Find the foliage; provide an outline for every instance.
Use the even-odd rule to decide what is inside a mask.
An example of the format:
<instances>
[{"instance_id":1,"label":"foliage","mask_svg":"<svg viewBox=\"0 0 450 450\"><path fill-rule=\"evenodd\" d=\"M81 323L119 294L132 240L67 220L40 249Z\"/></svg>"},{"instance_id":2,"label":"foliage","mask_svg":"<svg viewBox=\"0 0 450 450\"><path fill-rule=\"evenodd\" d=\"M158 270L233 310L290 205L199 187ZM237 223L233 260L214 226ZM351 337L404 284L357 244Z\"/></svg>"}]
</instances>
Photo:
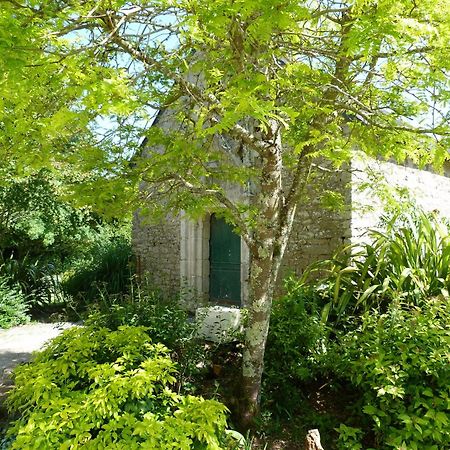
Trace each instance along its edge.
<instances>
[{"instance_id":1,"label":"foliage","mask_svg":"<svg viewBox=\"0 0 450 450\"><path fill-rule=\"evenodd\" d=\"M102 292L100 298L89 307L90 314L86 323L96 327L106 327L115 331L122 326L144 326L148 335L152 341L162 343L171 350L172 357L178 364L178 383L185 391L196 388L192 384L193 378L200 373L208 357L203 345L195 336L196 325L190 321L187 312L180 308L179 304L173 300L162 299L158 293L150 290L149 286L142 286L133 282L129 294L111 295L107 292Z\"/></svg>"},{"instance_id":2,"label":"foliage","mask_svg":"<svg viewBox=\"0 0 450 450\"><path fill-rule=\"evenodd\" d=\"M116 278L109 277L124 284L124 277L129 278L129 273L120 264L126 265L128 261L115 263L107 261L108 257L112 260L121 252L126 254L122 258L129 258L130 248L125 242L113 244L113 240L122 235L123 224L104 221L85 208L77 208L67 201L64 196L68 187L66 178L56 175L47 170L42 169L28 177L20 178L8 175L9 184L0 187L0 273L9 278L13 284L18 284L28 299L32 307L46 305L64 300L64 294L60 288L61 273L69 268L80 269L77 290L81 284L92 293L96 287L91 285L95 279L103 283L108 270L116 274ZM91 255L95 255L96 260L89 259ZM111 290L114 284L111 280L109 286ZM124 286L113 287L118 291ZM96 272L105 272L100 276ZM108 244L112 249L107 249Z\"/></svg>"},{"instance_id":3,"label":"foliage","mask_svg":"<svg viewBox=\"0 0 450 450\"><path fill-rule=\"evenodd\" d=\"M29 307L26 299L19 286L10 284L10 281L0 275L0 328L7 328L29 322L29 317L27 314Z\"/></svg>"},{"instance_id":4,"label":"foliage","mask_svg":"<svg viewBox=\"0 0 450 450\"><path fill-rule=\"evenodd\" d=\"M146 287L142 288L139 284L133 283L130 294L118 296L104 294L92 307L93 312L88 319L89 323L115 330L124 325L137 326L145 326L147 333L153 341L162 343L171 349L176 349L186 340L191 339L195 327L188 320L188 314L180 308L176 301L164 300L155 292Z\"/></svg>"},{"instance_id":5,"label":"foliage","mask_svg":"<svg viewBox=\"0 0 450 450\"><path fill-rule=\"evenodd\" d=\"M184 211L194 217L219 212L236 227L250 249L250 291L243 363L246 400L258 399L272 295L297 208L306 201L324 160L334 169L351 160L355 147L367 155L404 161L407 157L420 166L431 164L438 168L449 158L449 116L445 114L450 98L448 81L450 26L442 11L450 8L449 0L345 1L298 2L249 0L231 2L223 0L143 0L130 3L123 0L32 2L26 6L7 1L0 14L0 41L5 48L0 60L6 69L0 81L1 115L0 147L13 154L4 160L18 171L44 164L73 164L88 179L81 178L79 191L104 210L119 211L140 203L166 217L167 213ZM150 153L145 147L137 154L140 136L146 136L146 146L159 149ZM148 128L157 109L163 126ZM112 123L109 132L101 133L101 123ZM246 410L252 415L258 407L254 404ZM144 191L140 195L137 188L140 181ZM99 130L100 137L93 136L93 129ZM132 154L136 154L132 165L128 164Z\"/></svg>"},{"instance_id":6,"label":"foliage","mask_svg":"<svg viewBox=\"0 0 450 450\"><path fill-rule=\"evenodd\" d=\"M341 423L339 427L335 430L339 432L338 443L338 448L344 450L344 449L353 450L360 450L363 448L361 442L362 430L359 428L348 426Z\"/></svg>"},{"instance_id":7,"label":"foliage","mask_svg":"<svg viewBox=\"0 0 450 450\"><path fill-rule=\"evenodd\" d=\"M92 225L93 217L83 210L75 208L61 198L62 188L62 181L48 171L43 169L27 178L16 180L10 177L10 182L5 186L0 186L0 249L8 256L12 256L16 259L21 259L27 256L33 258L49 255L56 256L63 260L77 250L80 246L80 242L86 240L92 231Z\"/></svg>"},{"instance_id":8,"label":"foliage","mask_svg":"<svg viewBox=\"0 0 450 450\"><path fill-rule=\"evenodd\" d=\"M182 397L171 389L176 380L176 366L169 358L167 348L160 344L152 344L143 327L121 327L115 331L104 328L76 328L67 331L57 338L29 364L15 369L15 387L8 399L8 406L22 415L13 425L8 434L16 436L11 449L72 448L79 446L86 448L139 448L143 446L154 449L222 449L226 422L226 408L218 402L191 396Z\"/></svg>"},{"instance_id":9,"label":"foliage","mask_svg":"<svg viewBox=\"0 0 450 450\"><path fill-rule=\"evenodd\" d=\"M349 381L362 392L363 406L362 412L370 417L381 448L411 449L430 450L450 447L450 419L448 407L450 399L450 378L448 349L450 341L450 306L448 300L442 297L437 297L422 301L421 306L393 302L382 315L369 311L362 316L360 326L355 330L340 336L335 348L334 369L341 378Z\"/></svg>"},{"instance_id":10,"label":"foliage","mask_svg":"<svg viewBox=\"0 0 450 450\"><path fill-rule=\"evenodd\" d=\"M364 237L366 242L353 244L338 251L334 258L314 265L304 274L303 281L319 270L322 278L317 282L318 290L329 303L325 312L331 307L332 313L340 317L351 311L364 311L380 306L384 308L394 300L420 304L423 299L440 294L448 297L450 286L450 229L446 223L435 214L427 214L422 211L406 212L385 221L385 230L370 230Z\"/></svg>"},{"instance_id":11,"label":"foliage","mask_svg":"<svg viewBox=\"0 0 450 450\"><path fill-rule=\"evenodd\" d=\"M274 406L289 409L296 406L302 394L298 390L298 383L314 380L318 372L318 361L320 354L324 351L323 347L327 336L327 330L320 317L320 308L317 297L313 289L297 285L292 281L287 283L287 294L280 299L275 301L272 311L270 328L267 343L264 377L265 381L264 393L274 402Z\"/></svg>"},{"instance_id":12,"label":"foliage","mask_svg":"<svg viewBox=\"0 0 450 450\"><path fill-rule=\"evenodd\" d=\"M275 300L272 311L265 358L262 395L262 412L259 420L261 432L271 437L278 436L282 439L288 438L302 446L308 429L320 428L324 448L333 448L333 441L336 436L334 429L347 414L342 402L347 401L354 402L353 393L346 391L336 384L332 378L328 378L330 371L328 367L329 325L321 318L324 302L313 286L308 286L289 276L285 282L286 294L281 298ZM334 392L337 385L338 391Z\"/></svg>"},{"instance_id":13,"label":"foliage","mask_svg":"<svg viewBox=\"0 0 450 450\"><path fill-rule=\"evenodd\" d=\"M370 241L342 251L332 260L313 266L303 279L288 279L286 297L274 303L268 340L265 385L266 405L271 413L280 409L277 417L292 416L300 403L303 415L307 413L309 400L318 387L309 381L317 376L322 385L336 386L343 405L328 407L323 395L321 401L322 413L328 412L341 424L335 428L339 435L336 444L341 449L383 448L412 449L434 449L447 448L450 442L448 409L450 380L448 347L450 343L449 325L450 313L448 298L450 240L447 224L435 215L417 211L394 216L385 222L386 230L374 230L369 233ZM318 269L320 280L307 285L306 280ZM314 420L327 430L327 425L316 411ZM308 417L302 417L302 422L308 421Z\"/></svg>"},{"instance_id":14,"label":"foliage","mask_svg":"<svg viewBox=\"0 0 450 450\"><path fill-rule=\"evenodd\" d=\"M142 178L171 185L163 191L170 200L166 205L195 212L224 208L217 179L244 185L249 177L256 183L263 171L257 157L246 168L238 152L257 151L263 156L264 142L270 142L271 127L278 129L282 140L281 161L286 170L295 172L299 158L306 164L319 155L339 165L348 160L355 143L365 153L404 160L408 156L420 164L433 163L439 167L447 157L448 119L435 114L436 110L445 109L449 98L447 82L449 26L439 13L449 5L447 0L436 4L427 0L390 2L343 2L338 7L330 0L315 4L300 2L287 6L280 0L267 3L249 0L227 4L222 1L136 1L131 8L125 1L97 2L92 0L81 3L66 2L33 4L23 8L11 2L4 5L0 19L2 49L1 66L5 68L0 86L2 135L1 146L14 156L2 159L2 165L16 167L18 173L44 166L81 168L76 190L106 208L119 212L125 198L137 197L136 183ZM130 176L129 158L137 151L141 135L148 134L149 143L164 144L170 151L152 156L152 162L139 161L137 176ZM147 129L154 110L162 110L169 104L185 127L177 130ZM210 145L214 135L236 139L240 144L222 151ZM256 222L259 215L241 215L246 222ZM152 205L161 210L156 193ZM233 216L237 211L230 207L226 214ZM203 83L194 84L199 72ZM350 128L343 137L342 126ZM36 43L31 51L26 43ZM35 64L28 64L31 54ZM243 212L250 210L240 203Z\"/></svg>"},{"instance_id":15,"label":"foliage","mask_svg":"<svg viewBox=\"0 0 450 450\"><path fill-rule=\"evenodd\" d=\"M9 280L11 286L19 286L22 291L26 296L31 307L40 306L56 301L61 297L61 293L58 284L55 265L48 261L38 257L34 259L27 254L20 259L16 259L11 256L7 259L0 256L0 273Z\"/></svg>"},{"instance_id":16,"label":"foliage","mask_svg":"<svg viewBox=\"0 0 450 450\"><path fill-rule=\"evenodd\" d=\"M82 310L90 302L99 298L104 291L109 295L115 295L121 293L126 293L129 288L133 271L132 260L132 251L129 238L120 234L114 235L109 235L100 231L97 241L92 244L88 250L71 264L71 268L66 273L62 282L62 288L66 294L73 296L78 310Z\"/></svg>"}]
</instances>

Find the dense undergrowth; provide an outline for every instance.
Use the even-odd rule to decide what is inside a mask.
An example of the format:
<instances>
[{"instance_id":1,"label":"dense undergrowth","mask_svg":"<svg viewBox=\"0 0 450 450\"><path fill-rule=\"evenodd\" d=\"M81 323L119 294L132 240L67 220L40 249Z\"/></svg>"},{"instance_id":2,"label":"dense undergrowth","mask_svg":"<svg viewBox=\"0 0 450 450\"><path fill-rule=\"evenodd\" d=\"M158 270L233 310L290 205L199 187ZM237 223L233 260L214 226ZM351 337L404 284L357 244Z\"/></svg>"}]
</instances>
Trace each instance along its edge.
<instances>
[{"instance_id":1,"label":"dense undergrowth","mask_svg":"<svg viewBox=\"0 0 450 450\"><path fill-rule=\"evenodd\" d=\"M23 324L29 321L27 301L20 288L16 285L11 286L8 279L0 276L0 328L8 328L12 326Z\"/></svg>"},{"instance_id":2,"label":"dense undergrowth","mask_svg":"<svg viewBox=\"0 0 450 450\"><path fill-rule=\"evenodd\" d=\"M448 293L450 285L449 259L450 255L450 240L448 225L436 216L420 213L404 214L387 222L385 231L370 231L368 242L339 251L333 259L310 269L320 269L321 278L314 283L307 283L310 273L300 280L288 279L286 296L274 304L266 357L264 396L267 417L264 422L265 427L300 429L320 427L327 448L358 449L411 449L438 450L450 447L450 416L448 412L450 397L450 305Z\"/></svg>"},{"instance_id":3,"label":"dense undergrowth","mask_svg":"<svg viewBox=\"0 0 450 450\"><path fill-rule=\"evenodd\" d=\"M384 228L369 232L364 243L339 250L332 259L311 267L301 279L286 279L286 295L274 302L266 354L261 413L257 433L263 442L279 435L299 448L308 428L320 428L325 449L439 450L450 447L450 389L449 330L450 242L448 225L437 217L416 211L385 220ZM130 246L125 233L111 225L94 221L83 245L61 259L24 252L21 256L3 247L0 271L0 327L24 323L38 307L58 306L58 318L83 319L86 328L71 330L41 353L34 363L19 368L15 376L17 386L9 401L16 419L9 432L12 448L68 448L78 442L84 448L135 448L144 444L156 449L175 448L226 448L226 408L217 398L233 410L237 404L240 346L210 346L196 338L195 325L174 299L166 300L147 285L134 281Z\"/></svg>"},{"instance_id":4,"label":"dense undergrowth","mask_svg":"<svg viewBox=\"0 0 450 450\"><path fill-rule=\"evenodd\" d=\"M57 338L29 364L15 370L15 387L8 399L9 408L19 416L8 432L14 439L10 449L61 449L78 448L89 449L150 448L155 450L178 449L208 449L233 448L233 442L226 437L226 407L219 402L189 395L182 395L175 391L177 371L166 347L159 343L153 343L143 327L120 327L115 331L105 328L91 326L73 328Z\"/></svg>"},{"instance_id":5,"label":"dense undergrowth","mask_svg":"<svg viewBox=\"0 0 450 450\"><path fill-rule=\"evenodd\" d=\"M80 319L79 314L87 309L87 305L97 297L101 289L106 289L112 294L125 292L129 285L130 275L133 271L129 233L129 222L113 220L105 221L86 208L77 208L64 199L59 181L48 171L42 170L23 180L11 180L6 186L0 185L0 278L1 282L0 309L0 327L5 328L29 321L31 317L41 317L51 311L72 312L72 319Z\"/></svg>"}]
</instances>

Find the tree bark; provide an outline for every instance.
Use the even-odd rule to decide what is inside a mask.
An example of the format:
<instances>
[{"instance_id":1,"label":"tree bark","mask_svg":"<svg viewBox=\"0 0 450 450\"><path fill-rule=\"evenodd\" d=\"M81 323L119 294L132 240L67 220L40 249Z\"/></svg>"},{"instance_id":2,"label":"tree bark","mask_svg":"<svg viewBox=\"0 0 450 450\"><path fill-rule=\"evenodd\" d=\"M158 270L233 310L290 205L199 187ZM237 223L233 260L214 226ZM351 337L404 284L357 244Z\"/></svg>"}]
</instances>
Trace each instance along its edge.
<instances>
[{"instance_id":1,"label":"tree bark","mask_svg":"<svg viewBox=\"0 0 450 450\"><path fill-rule=\"evenodd\" d=\"M295 209L285 210L285 201L282 186L282 149L279 123L272 122L270 132L266 142L272 143L264 153L260 153L261 161L261 183L255 201L260 212L257 225L253 234L253 243L250 249L250 286L247 323L245 333L242 373L242 396L240 412L241 425L243 429L251 428L259 411L261 384L264 362L264 355L269 326L272 301L281 262L290 232Z\"/></svg>"},{"instance_id":2,"label":"tree bark","mask_svg":"<svg viewBox=\"0 0 450 450\"><path fill-rule=\"evenodd\" d=\"M254 258L252 262L250 281L250 291L251 303L248 309L248 320L245 333L245 344L243 356L242 379L241 425L243 429L248 429L252 427L255 418L259 412L261 383L263 369L265 348L268 332L273 293L275 285L276 279L274 275L271 258L259 259Z\"/></svg>"}]
</instances>

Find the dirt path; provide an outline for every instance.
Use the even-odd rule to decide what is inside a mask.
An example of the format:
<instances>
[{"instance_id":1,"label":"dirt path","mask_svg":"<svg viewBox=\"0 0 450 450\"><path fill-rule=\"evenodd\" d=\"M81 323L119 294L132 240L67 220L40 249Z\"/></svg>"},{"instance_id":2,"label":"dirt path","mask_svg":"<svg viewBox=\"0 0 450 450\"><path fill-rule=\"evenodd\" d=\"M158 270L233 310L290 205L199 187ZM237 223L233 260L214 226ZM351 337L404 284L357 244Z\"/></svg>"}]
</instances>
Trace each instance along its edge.
<instances>
[{"instance_id":1,"label":"dirt path","mask_svg":"<svg viewBox=\"0 0 450 450\"><path fill-rule=\"evenodd\" d=\"M33 352L42 348L46 342L60 334L64 330L74 325L67 323L35 323L16 327L6 330L0 330L0 410L2 409L4 398L11 385L10 375L13 368L19 364L28 361L31 357Z\"/></svg>"}]
</instances>

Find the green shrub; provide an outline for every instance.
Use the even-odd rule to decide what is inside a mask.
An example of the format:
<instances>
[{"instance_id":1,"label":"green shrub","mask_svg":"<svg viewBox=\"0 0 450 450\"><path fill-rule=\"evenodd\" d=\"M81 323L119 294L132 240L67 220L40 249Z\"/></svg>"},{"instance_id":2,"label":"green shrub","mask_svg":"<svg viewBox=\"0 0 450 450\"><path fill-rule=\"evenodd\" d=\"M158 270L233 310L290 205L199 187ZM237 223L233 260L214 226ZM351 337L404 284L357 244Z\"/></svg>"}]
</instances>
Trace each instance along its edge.
<instances>
[{"instance_id":1,"label":"green shrub","mask_svg":"<svg viewBox=\"0 0 450 450\"><path fill-rule=\"evenodd\" d=\"M41 170L24 178L9 177L4 184L0 183L0 274L10 279L12 284L19 284L22 291L27 297L32 313L42 313L43 309L51 308L56 304L61 304L74 297L78 304L72 301L72 305L82 310L98 293L98 289L106 286L110 292L117 293L127 289L132 269L130 265L131 252L129 243L125 236L129 234L129 222L125 220L103 220L86 207L78 207L67 201L67 179L61 178L46 170ZM61 289L60 280L64 278L68 281L65 285L69 297Z\"/></svg>"},{"instance_id":2,"label":"green shrub","mask_svg":"<svg viewBox=\"0 0 450 450\"><path fill-rule=\"evenodd\" d=\"M9 396L8 403L11 410L21 415L9 431L9 436L16 436L11 449L67 449L72 448L95 449L136 449L141 448L162 449L224 449L226 419L226 407L218 402L191 396L181 396L171 389L176 380L176 369L168 354L167 348L160 344L152 344L144 327L120 327L116 332L105 328L96 329L92 327L80 328L76 327L67 331L57 338L29 364L15 369L15 387Z\"/></svg>"},{"instance_id":3,"label":"green shrub","mask_svg":"<svg viewBox=\"0 0 450 450\"><path fill-rule=\"evenodd\" d=\"M282 298L274 301L271 318L271 322L266 349L266 369L265 376L282 385L289 380L299 380L306 381L313 378L316 362L314 355L320 354L326 330L321 320L314 291L305 287L296 287L292 289L288 288L288 294Z\"/></svg>"},{"instance_id":4,"label":"green shrub","mask_svg":"<svg viewBox=\"0 0 450 450\"><path fill-rule=\"evenodd\" d=\"M65 293L74 297L78 308L82 310L90 303L101 295L101 292L106 292L110 295L128 292L131 276L133 272L132 261L132 251L129 239L119 235L120 236L105 236L103 240L99 242L91 248L89 252L75 262L66 276L62 284L62 287Z\"/></svg>"},{"instance_id":5,"label":"green shrub","mask_svg":"<svg viewBox=\"0 0 450 450\"><path fill-rule=\"evenodd\" d=\"M354 387L362 392L363 408L362 412L371 418L379 443L377 448L390 448L414 450L435 450L450 448L450 359L449 355L450 335L450 306L449 301L441 297L422 301L422 306L402 305L393 303L384 314L368 312L361 317L361 324L356 330L342 335L338 340L333 365L339 377L350 382Z\"/></svg>"},{"instance_id":6,"label":"green shrub","mask_svg":"<svg viewBox=\"0 0 450 450\"><path fill-rule=\"evenodd\" d=\"M4 258L0 255L0 275L7 277L11 286L19 286L24 295L27 297L30 308L43 306L57 301L61 298L61 294L58 283L56 279L55 266L47 261L39 258L33 258L28 255L24 255L21 259L16 259L12 257Z\"/></svg>"},{"instance_id":7,"label":"green shrub","mask_svg":"<svg viewBox=\"0 0 450 450\"><path fill-rule=\"evenodd\" d=\"M305 385L314 382L320 372L320 365L319 361L324 350L327 330L320 316L319 300L312 289L299 285L292 279L287 284L287 294L283 297L274 301L266 349L263 384L263 403L266 410L279 417L313 413L306 406Z\"/></svg>"},{"instance_id":8,"label":"green shrub","mask_svg":"<svg viewBox=\"0 0 450 450\"><path fill-rule=\"evenodd\" d=\"M350 312L360 312L369 310L374 307L386 308L392 300L398 300L418 304L425 298L441 294L447 296L450 289L450 231L448 225L434 214L429 214L420 211L412 213L403 213L385 222L385 231L375 230L369 231L366 237L368 242L349 246L340 250L332 260L322 262L311 267L304 275L303 282L318 270L320 274L320 278L316 285L324 297L329 299L329 309L333 315L339 318Z\"/></svg>"},{"instance_id":9,"label":"green shrub","mask_svg":"<svg viewBox=\"0 0 450 450\"><path fill-rule=\"evenodd\" d=\"M208 356L205 354L203 342L195 338L196 325L189 318L187 312L181 308L175 300L165 300L157 293L132 282L130 293L122 295L111 295L103 292L99 299L90 307L90 313L86 323L95 327L105 327L115 330L122 326L146 326L146 332L153 342L160 342L172 350L172 357L178 363L179 371L178 381L185 388L192 387L193 378L200 374L199 367L203 367Z\"/></svg>"},{"instance_id":10,"label":"green shrub","mask_svg":"<svg viewBox=\"0 0 450 450\"><path fill-rule=\"evenodd\" d=\"M42 170L23 179L9 178L4 185L0 184L0 246L0 250L7 250L7 255L14 254L14 258L20 260L27 254L32 259L46 257L52 259L59 259L71 255L89 235L92 229L90 222L92 216L82 209L77 209L63 199L64 191L64 185L54 174L47 170Z\"/></svg>"},{"instance_id":11,"label":"green shrub","mask_svg":"<svg viewBox=\"0 0 450 450\"><path fill-rule=\"evenodd\" d=\"M26 299L19 286L11 285L10 281L5 278L0 276L0 328L10 328L10 327L26 323L29 321L28 310L28 305Z\"/></svg>"},{"instance_id":12,"label":"green shrub","mask_svg":"<svg viewBox=\"0 0 450 450\"><path fill-rule=\"evenodd\" d=\"M120 326L126 325L133 326L145 326L148 334L153 341L162 343L173 350L183 346L183 342L192 339L195 330L193 324L189 322L187 312L179 307L179 303L174 300L167 300L162 298L159 293L146 286L142 286L132 281L130 285L130 293L115 295L105 291L100 292L97 300L90 305L90 315L86 323L115 330Z\"/></svg>"}]
</instances>

